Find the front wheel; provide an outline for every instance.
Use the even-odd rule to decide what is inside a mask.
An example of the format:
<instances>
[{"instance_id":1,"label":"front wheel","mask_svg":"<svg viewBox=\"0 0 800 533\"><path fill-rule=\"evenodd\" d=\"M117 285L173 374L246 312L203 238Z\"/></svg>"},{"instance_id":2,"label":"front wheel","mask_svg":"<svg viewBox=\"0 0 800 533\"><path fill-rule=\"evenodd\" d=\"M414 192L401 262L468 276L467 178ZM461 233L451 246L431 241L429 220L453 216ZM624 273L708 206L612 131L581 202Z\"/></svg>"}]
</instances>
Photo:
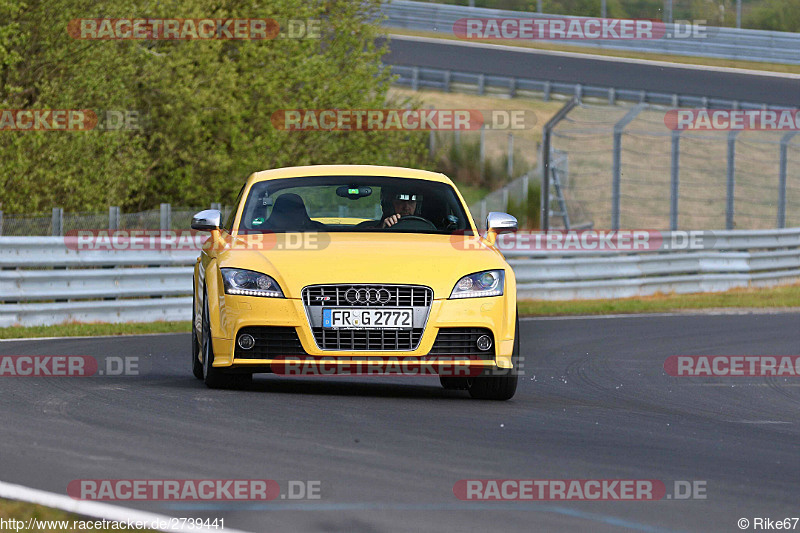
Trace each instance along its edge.
<instances>
[{"instance_id":1,"label":"front wheel","mask_svg":"<svg viewBox=\"0 0 800 533\"><path fill-rule=\"evenodd\" d=\"M204 292L204 302L202 318L202 329L201 334L202 342L201 346L203 358L202 369L205 384L210 388L236 388L245 386L252 381L252 374L226 374L218 368L213 367L214 356L210 330L210 324L208 306L208 295Z\"/></svg>"},{"instance_id":2,"label":"front wheel","mask_svg":"<svg viewBox=\"0 0 800 533\"><path fill-rule=\"evenodd\" d=\"M203 370L203 365L200 359L200 345L197 339L197 333L195 329L196 320L194 288L193 291L192 324L192 329L191 333L192 337L192 370L193 374L197 379L202 380L204 379Z\"/></svg>"},{"instance_id":3,"label":"front wheel","mask_svg":"<svg viewBox=\"0 0 800 533\"><path fill-rule=\"evenodd\" d=\"M502 372L506 375L483 377L477 377L470 380L468 391L471 397L477 399L494 400L503 401L511 399L515 394L518 382L518 364L520 348L520 341L519 320L517 315L515 323L515 337L512 355L512 368Z\"/></svg>"}]
</instances>

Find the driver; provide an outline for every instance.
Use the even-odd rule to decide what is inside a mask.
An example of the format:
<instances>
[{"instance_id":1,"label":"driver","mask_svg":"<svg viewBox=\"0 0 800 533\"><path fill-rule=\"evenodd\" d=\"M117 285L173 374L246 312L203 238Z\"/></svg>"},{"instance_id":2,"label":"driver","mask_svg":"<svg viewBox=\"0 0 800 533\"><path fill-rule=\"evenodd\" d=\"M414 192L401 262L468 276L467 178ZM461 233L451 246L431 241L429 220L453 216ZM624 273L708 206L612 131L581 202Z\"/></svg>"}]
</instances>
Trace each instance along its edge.
<instances>
[{"instance_id":1,"label":"driver","mask_svg":"<svg viewBox=\"0 0 800 533\"><path fill-rule=\"evenodd\" d=\"M415 215L417 211L418 201L421 205L422 197L423 196L412 191L382 190L382 203L384 207L384 217L380 226L382 228L390 227L394 225L404 216ZM392 213L387 213L387 207L391 207Z\"/></svg>"}]
</instances>

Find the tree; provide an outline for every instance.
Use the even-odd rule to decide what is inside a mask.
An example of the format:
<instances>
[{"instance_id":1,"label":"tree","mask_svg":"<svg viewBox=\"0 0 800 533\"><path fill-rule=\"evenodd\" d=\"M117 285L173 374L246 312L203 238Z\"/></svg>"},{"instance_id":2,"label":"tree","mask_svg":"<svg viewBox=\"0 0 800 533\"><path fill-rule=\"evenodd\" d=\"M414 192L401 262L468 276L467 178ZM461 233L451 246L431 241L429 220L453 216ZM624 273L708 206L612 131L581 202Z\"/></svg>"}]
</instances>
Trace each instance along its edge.
<instances>
[{"instance_id":1,"label":"tree","mask_svg":"<svg viewBox=\"0 0 800 533\"><path fill-rule=\"evenodd\" d=\"M107 110L138 111L140 129L119 131L59 132L0 132L3 167L2 209L8 212L46 210L56 205L72 210L102 210L110 205L144 209L165 202L191 206L231 200L249 173L268 168L315 163L363 163L425 166L424 134L375 132L289 132L276 130L270 123L271 114L279 109L382 108L388 105L389 71L379 62L386 49L374 43L381 30L376 21L379 0L352 2L345 0L306 2L299 0L248 1L176 0L100 0L78 7L69 0L5 0L5 25L0 28L0 58L4 83L0 96L4 109L100 109L101 123ZM67 33L69 21L82 18L129 18L133 16L147 18L273 18L287 28L290 21L320 20L321 38L257 40L77 40Z\"/></svg>"}]
</instances>

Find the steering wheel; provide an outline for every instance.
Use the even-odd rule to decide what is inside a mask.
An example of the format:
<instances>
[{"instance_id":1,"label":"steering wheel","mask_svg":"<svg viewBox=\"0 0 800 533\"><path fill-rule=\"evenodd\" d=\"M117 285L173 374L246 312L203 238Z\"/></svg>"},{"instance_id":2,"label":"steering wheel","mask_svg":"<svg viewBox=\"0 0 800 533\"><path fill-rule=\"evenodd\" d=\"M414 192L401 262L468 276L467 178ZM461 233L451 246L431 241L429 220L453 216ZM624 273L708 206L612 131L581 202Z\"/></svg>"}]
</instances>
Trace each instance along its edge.
<instances>
[{"instance_id":1,"label":"steering wheel","mask_svg":"<svg viewBox=\"0 0 800 533\"><path fill-rule=\"evenodd\" d=\"M385 229L431 229L436 230L438 229L432 222L425 218L413 215L407 215L401 217L395 224ZM397 228L402 225L408 226L404 228Z\"/></svg>"}]
</instances>

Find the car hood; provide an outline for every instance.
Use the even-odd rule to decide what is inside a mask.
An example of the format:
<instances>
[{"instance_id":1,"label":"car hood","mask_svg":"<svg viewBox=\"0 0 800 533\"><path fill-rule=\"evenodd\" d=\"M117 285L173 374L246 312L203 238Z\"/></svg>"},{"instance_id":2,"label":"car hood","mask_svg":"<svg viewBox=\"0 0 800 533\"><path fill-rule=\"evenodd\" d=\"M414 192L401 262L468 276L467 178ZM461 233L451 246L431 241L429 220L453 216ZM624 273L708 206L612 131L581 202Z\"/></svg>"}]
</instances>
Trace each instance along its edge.
<instances>
[{"instance_id":1,"label":"car hood","mask_svg":"<svg viewBox=\"0 0 800 533\"><path fill-rule=\"evenodd\" d=\"M489 269L510 269L501 254L481 239L473 236L412 234L408 233L325 233L261 235L242 237L219 254L219 267L241 268L265 273L274 277L288 298L299 298L303 287L316 284L374 283L427 285L434 290L434 299L448 298L456 282L465 275Z\"/></svg>"}]
</instances>

